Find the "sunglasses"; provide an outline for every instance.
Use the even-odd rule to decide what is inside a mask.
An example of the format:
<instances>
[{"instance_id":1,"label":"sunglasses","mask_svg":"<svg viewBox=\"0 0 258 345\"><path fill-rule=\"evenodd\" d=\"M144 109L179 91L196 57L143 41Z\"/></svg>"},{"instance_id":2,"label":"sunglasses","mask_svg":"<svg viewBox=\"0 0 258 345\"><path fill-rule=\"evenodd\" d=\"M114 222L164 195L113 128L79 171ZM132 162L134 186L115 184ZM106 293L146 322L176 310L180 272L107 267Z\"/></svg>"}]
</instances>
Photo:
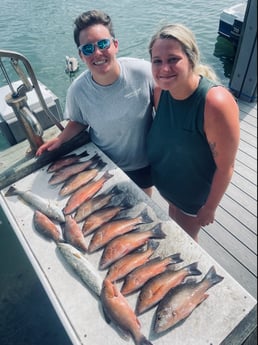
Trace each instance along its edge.
<instances>
[{"instance_id":1,"label":"sunglasses","mask_svg":"<svg viewBox=\"0 0 258 345\"><path fill-rule=\"evenodd\" d=\"M94 43L89 43L79 46L79 50L86 56L89 56L94 53L96 45L100 50L105 50L109 48L110 48L111 42L111 40L109 39L102 39Z\"/></svg>"}]
</instances>

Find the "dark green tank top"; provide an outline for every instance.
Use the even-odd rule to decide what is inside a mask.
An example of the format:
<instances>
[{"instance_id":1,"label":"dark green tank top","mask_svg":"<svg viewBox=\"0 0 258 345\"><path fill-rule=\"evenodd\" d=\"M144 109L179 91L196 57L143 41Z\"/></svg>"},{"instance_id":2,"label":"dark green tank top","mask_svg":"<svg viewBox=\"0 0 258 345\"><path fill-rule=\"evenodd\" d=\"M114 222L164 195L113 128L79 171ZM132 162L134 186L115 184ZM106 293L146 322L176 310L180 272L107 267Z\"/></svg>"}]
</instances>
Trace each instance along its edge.
<instances>
[{"instance_id":1,"label":"dark green tank top","mask_svg":"<svg viewBox=\"0 0 258 345\"><path fill-rule=\"evenodd\" d=\"M217 84L201 76L199 85L195 92L188 98L184 100L175 100L168 91L162 91L160 100L154 121L147 138L147 144L148 154L152 170L153 180L155 185L163 197L184 211L195 215L205 202L209 193L216 166L208 143L204 131L204 111L206 95L209 89Z\"/></svg>"}]
</instances>

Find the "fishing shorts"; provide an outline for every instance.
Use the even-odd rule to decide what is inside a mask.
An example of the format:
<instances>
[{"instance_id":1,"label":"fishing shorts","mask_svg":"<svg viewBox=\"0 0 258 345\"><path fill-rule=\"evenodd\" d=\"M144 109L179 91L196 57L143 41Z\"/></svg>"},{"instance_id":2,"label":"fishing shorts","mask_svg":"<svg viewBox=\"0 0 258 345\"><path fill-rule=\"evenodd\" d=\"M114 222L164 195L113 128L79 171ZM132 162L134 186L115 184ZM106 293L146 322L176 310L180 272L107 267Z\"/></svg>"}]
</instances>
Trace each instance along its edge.
<instances>
[{"instance_id":1,"label":"fishing shorts","mask_svg":"<svg viewBox=\"0 0 258 345\"><path fill-rule=\"evenodd\" d=\"M133 181L142 189L144 189L149 188L153 186L152 176L151 174L151 170L150 166L148 166L137 170L129 171L125 171L125 172L129 177L132 181Z\"/></svg>"}]
</instances>

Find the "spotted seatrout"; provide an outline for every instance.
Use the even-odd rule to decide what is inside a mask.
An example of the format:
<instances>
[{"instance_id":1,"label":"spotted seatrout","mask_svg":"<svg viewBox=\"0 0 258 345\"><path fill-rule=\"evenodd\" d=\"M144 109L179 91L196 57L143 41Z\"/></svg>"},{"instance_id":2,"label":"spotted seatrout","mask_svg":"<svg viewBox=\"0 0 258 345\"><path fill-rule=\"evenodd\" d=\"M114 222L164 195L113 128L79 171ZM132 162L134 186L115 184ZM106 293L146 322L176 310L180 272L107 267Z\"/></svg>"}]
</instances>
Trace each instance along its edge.
<instances>
[{"instance_id":1,"label":"spotted seatrout","mask_svg":"<svg viewBox=\"0 0 258 345\"><path fill-rule=\"evenodd\" d=\"M220 282L224 279L222 276L217 275L214 267L212 266L207 273L203 279L199 282L187 282L183 284L179 285L175 288L170 290L158 306L155 315L154 330L157 334L167 330L178 323L178 322L187 318L199 304L201 304L209 295L205 292L214 285Z\"/></svg>"},{"instance_id":2,"label":"spotted seatrout","mask_svg":"<svg viewBox=\"0 0 258 345\"><path fill-rule=\"evenodd\" d=\"M62 243L58 242L57 246L60 251L65 259L68 263L74 270L85 284L99 297L101 292L102 286L102 279L97 270L85 256L78 250L71 245L67 243Z\"/></svg>"}]
</instances>

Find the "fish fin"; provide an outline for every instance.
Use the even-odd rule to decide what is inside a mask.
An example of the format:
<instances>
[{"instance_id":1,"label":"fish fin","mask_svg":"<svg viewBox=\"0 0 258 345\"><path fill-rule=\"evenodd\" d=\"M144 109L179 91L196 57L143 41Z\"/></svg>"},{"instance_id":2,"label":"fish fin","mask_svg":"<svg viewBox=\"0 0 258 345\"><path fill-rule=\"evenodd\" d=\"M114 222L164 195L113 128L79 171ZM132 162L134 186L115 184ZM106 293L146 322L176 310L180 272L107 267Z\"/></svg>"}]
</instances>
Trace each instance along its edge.
<instances>
[{"instance_id":1,"label":"fish fin","mask_svg":"<svg viewBox=\"0 0 258 345\"><path fill-rule=\"evenodd\" d=\"M171 264L174 263L172 264L180 263L184 261L181 257L181 254L180 253L176 253L171 255L170 254Z\"/></svg>"},{"instance_id":2,"label":"fish fin","mask_svg":"<svg viewBox=\"0 0 258 345\"><path fill-rule=\"evenodd\" d=\"M198 263L196 262L193 263L188 266L189 274L192 275L201 275L202 273L197 267Z\"/></svg>"},{"instance_id":3,"label":"fish fin","mask_svg":"<svg viewBox=\"0 0 258 345\"><path fill-rule=\"evenodd\" d=\"M207 273L203 279L206 280L208 280L210 282L211 286L216 284L220 282L225 278L217 274L214 266L212 266Z\"/></svg>"},{"instance_id":4,"label":"fish fin","mask_svg":"<svg viewBox=\"0 0 258 345\"><path fill-rule=\"evenodd\" d=\"M149 216L147 208L145 208L141 211L140 215L142 218L142 222L145 223L149 223L153 222L153 219Z\"/></svg>"},{"instance_id":5,"label":"fish fin","mask_svg":"<svg viewBox=\"0 0 258 345\"><path fill-rule=\"evenodd\" d=\"M151 230L153 233L153 237L158 238L164 239L166 236L166 235L162 230L162 223L159 223L155 225Z\"/></svg>"},{"instance_id":6,"label":"fish fin","mask_svg":"<svg viewBox=\"0 0 258 345\"><path fill-rule=\"evenodd\" d=\"M148 241L147 245L147 249L152 249L154 252L159 246L159 242L152 239Z\"/></svg>"},{"instance_id":7,"label":"fish fin","mask_svg":"<svg viewBox=\"0 0 258 345\"><path fill-rule=\"evenodd\" d=\"M10 188L6 191L5 196L8 196L6 197L11 196L17 195L17 191L15 187L14 186L10 186Z\"/></svg>"},{"instance_id":8,"label":"fish fin","mask_svg":"<svg viewBox=\"0 0 258 345\"><path fill-rule=\"evenodd\" d=\"M88 154L87 150L83 151L82 153L78 154L78 157L81 157L79 158L89 156L89 152Z\"/></svg>"}]
</instances>

